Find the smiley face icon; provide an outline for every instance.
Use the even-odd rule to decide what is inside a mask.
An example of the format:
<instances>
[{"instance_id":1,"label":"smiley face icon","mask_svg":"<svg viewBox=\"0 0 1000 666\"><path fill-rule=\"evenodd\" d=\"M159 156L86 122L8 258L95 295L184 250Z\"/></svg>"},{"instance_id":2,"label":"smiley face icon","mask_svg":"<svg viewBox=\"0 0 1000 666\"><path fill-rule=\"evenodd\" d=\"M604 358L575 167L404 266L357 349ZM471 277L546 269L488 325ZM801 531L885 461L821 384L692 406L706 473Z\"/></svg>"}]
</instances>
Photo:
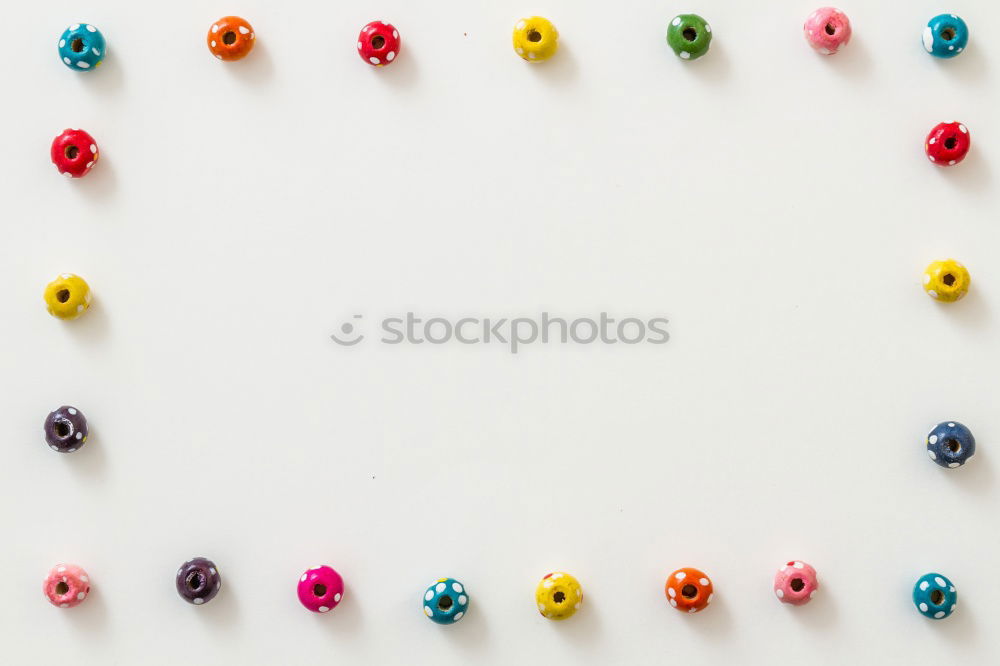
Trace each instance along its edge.
<instances>
[{"instance_id":1,"label":"smiley face icon","mask_svg":"<svg viewBox=\"0 0 1000 666\"><path fill-rule=\"evenodd\" d=\"M344 346L353 346L361 342L365 336L357 331L357 326L353 323L349 321L342 324L339 328L339 333L330 334L330 338L339 345ZM356 319L361 319L362 315L356 314L351 318Z\"/></svg>"}]
</instances>

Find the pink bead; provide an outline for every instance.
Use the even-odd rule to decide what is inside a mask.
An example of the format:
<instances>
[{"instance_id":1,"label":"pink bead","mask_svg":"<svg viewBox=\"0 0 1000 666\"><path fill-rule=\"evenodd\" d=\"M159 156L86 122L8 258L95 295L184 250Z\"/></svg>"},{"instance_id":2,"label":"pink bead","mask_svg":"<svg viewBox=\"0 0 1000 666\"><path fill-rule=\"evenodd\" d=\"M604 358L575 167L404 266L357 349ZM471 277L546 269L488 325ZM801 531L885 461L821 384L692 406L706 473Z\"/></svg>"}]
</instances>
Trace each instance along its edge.
<instances>
[{"instance_id":1,"label":"pink bead","mask_svg":"<svg viewBox=\"0 0 1000 666\"><path fill-rule=\"evenodd\" d=\"M90 583L89 578L85 570L78 566L69 564L58 564L50 570L43 584L43 592L52 604L61 608L70 608L78 605L86 598L90 590Z\"/></svg>"},{"instance_id":2,"label":"pink bead","mask_svg":"<svg viewBox=\"0 0 1000 666\"><path fill-rule=\"evenodd\" d=\"M790 561L776 573L774 581L774 593L783 602L798 606L808 603L819 586L815 569L811 566L801 561Z\"/></svg>"},{"instance_id":3,"label":"pink bead","mask_svg":"<svg viewBox=\"0 0 1000 666\"><path fill-rule=\"evenodd\" d=\"M310 611L321 613L326 613L338 605L342 599L344 591L344 584L341 575L331 567L323 565L309 568L300 578L297 589L299 601Z\"/></svg>"},{"instance_id":4,"label":"pink bead","mask_svg":"<svg viewBox=\"0 0 1000 666\"><path fill-rule=\"evenodd\" d=\"M813 12L807 19L803 27L806 40L819 53L825 55L835 54L841 46L846 45L849 41L852 33L849 19L843 12L831 7L823 7Z\"/></svg>"}]
</instances>

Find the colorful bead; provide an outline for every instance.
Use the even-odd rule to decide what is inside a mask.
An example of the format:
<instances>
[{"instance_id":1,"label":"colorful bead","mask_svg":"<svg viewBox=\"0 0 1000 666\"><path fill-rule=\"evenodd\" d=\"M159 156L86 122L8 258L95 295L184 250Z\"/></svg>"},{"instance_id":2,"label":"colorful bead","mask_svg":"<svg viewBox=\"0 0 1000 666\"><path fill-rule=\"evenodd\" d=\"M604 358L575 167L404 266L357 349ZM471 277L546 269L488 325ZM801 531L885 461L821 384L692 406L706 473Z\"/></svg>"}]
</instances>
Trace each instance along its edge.
<instances>
[{"instance_id":1,"label":"colorful bead","mask_svg":"<svg viewBox=\"0 0 1000 666\"><path fill-rule=\"evenodd\" d=\"M963 19L953 14L940 14L929 20L922 34L922 40L925 50L932 55L941 58L951 58L958 55L966 48L969 37L969 30Z\"/></svg>"},{"instance_id":2,"label":"colorful bead","mask_svg":"<svg viewBox=\"0 0 1000 666\"><path fill-rule=\"evenodd\" d=\"M929 133L925 141L925 151L930 161L938 166L952 166L962 161L966 156L971 145L971 137L967 128L964 124L953 121L939 123Z\"/></svg>"},{"instance_id":3,"label":"colorful bead","mask_svg":"<svg viewBox=\"0 0 1000 666\"><path fill-rule=\"evenodd\" d=\"M50 152L51 159L60 173L72 178L80 178L86 175L97 162L99 158L99 152L95 141L89 133L79 129L66 129L52 141Z\"/></svg>"},{"instance_id":4,"label":"colorful bead","mask_svg":"<svg viewBox=\"0 0 1000 666\"><path fill-rule=\"evenodd\" d=\"M437 624L454 624L464 617L468 608L469 598L463 585L458 581L452 578L441 578L426 589L423 599L423 610L425 615Z\"/></svg>"},{"instance_id":5,"label":"colorful bead","mask_svg":"<svg viewBox=\"0 0 1000 666\"><path fill-rule=\"evenodd\" d=\"M512 37L514 50L521 58L529 62L539 62L549 59L557 52L559 34L556 28L548 19L536 16L519 19L514 28Z\"/></svg>"},{"instance_id":6,"label":"colorful bead","mask_svg":"<svg viewBox=\"0 0 1000 666\"><path fill-rule=\"evenodd\" d=\"M201 605L210 601L215 597L221 587L221 577L214 563L206 558L196 557L184 563L178 571L175 580L177 591L184 600L195 605Z\"/></svg>"},{"instance_id":7,"label":"colorful bead","mask_svg":"<svg viewBox=\"0 0 1000 666\"><path fill-rule=\"evenodd\" d=\"M357 45L359 56L366 62L377 67L384 66L392 63L399 54L401 47L401 41L399 33L393 25L379 21L372 21L363 27L359 35Z\"/></svg>"},{"instance_id":8,"label":"colorful bead","mask_svg":"<svg viewBox=\"0 0 1000 666\"><path fill-rule=\"evenodd\" d=\"M831 55L837 53L840 47L848 44L852 34L850 20L843 12L832 7L823 7L813 12L806 20L803 28L806 40L814 50L823 55Z\"/></svg>"},{"instance_id":9,"label":"colorful bead","mask_svg":"<svg viewBox=\"0 0 1000 666\"><path fill-rule=\"evenodd\" d=\"M948 617L955 609L957 602L957 594L955 586L949 579L938 573L928 573L918 579L913 589L913 603L921 614L928 618L937 620Z\"/></svg>"},{"instance_id":10,"label":"colorful bead","mask_svg":"<svg viewBox=\"0 0 1000 666\"><path fill-rule=\"evenodd\" d=\"M78 605L85 600L90 591L90 584L89 577L84 569L78 566L70 564L58 564L50 570L43 583L43 591L50 603L61 608L70 608Z\"/></svg>"},{"instance_id":11,"label":"colorful bead","mask_svg":"<svg viewBox=\"0 0 1000 666\"><path fill-rule=\"evenodd\" d=\"M43 427L46 442L53 450L63 453L73 452L82 447L87 442L88 430L87 421L82 412L71 406L62 406L48 414Z\"/></svg>"},{"instance_id":12,"label":"colorful bead","mask_svg":"<svg viewBox=\"0 0 1000 666\"><path fill-rule=\"evenodd\" d=\"M303 573L299 580L297 592L300 601L308 610L319 613L325 613L333 609L341 602L344 592L344 584L343 579L337 571L326 565L312 567Z\"/></svg>"},{"instance_id":13,"label":"colorful bead","mask_svg":"<svg viewBox=\"0 0 1000 666\"><path fill-rule=\"evenodd\" d=\"M207 35L206 41L211 52L214 56L224 61L235 61L244 58L253 50L255 43L255 34L251 25L243 18L236 16L226 16L213 23Z\"/></svg>"},{"instance_id":14,"label":"colorful bead","mask_svg":"<svg viewBox=\"0 0 1000 666\"><path fill-rule=\"evenodd\" d=\"M62 33L58 45L59 55L64 64L71 69L78 71L88 71L99 66L106 54L106 40L100 31L93 25L76 23L70 26Z\"/></svg>"},{"instance_id":15,"label":"colorful bead","mask_svg":"<svg viewBox=\"0 0 1000 666\"><path fill-rule=\"evenodd\" d=\"M690 613L696 613L706 608L712 600L714 592L712 582L702 571L692 568L682 568L672 573L667 579L665 586L665 593L671 606L680 611Z\"/></svg>"},{"instance_id":16,"label":"colorful bead","mask_svg":"<svg viewBox=\"0 0 1000 666\"><path fill-rule=\"evenodd\" d=\"M563 572L555 572L545 575L536 588L536 601L538 610L544 617L554 620L562 620L570 618L581 607L583 600L582 588L577 580L572 576Z\"/></svg>"},{"instance_id":17,"label":"colorful bead","mask_svg":"<svg viewBox=\"0 0 1000 666\"><path fill-rule=\"evenodd\" d=\"M70 273L63 273L47 285L44 292L44 299L49 313L58 318L66 320L74 320L89 308L91 301L91 294L89 286L83 278Z\"/></svg>"},{"instance_id":18,"label":"colorful bead","mask_svg":"<svg viewBox=\"0 0 1000 666\"><path fill-rule=\"evenodd\" d=\"M939 423L928 435L926 441L927 452L930 458L940 466L948 468L956 468L965 464L975 453L975 440L969 428L960 423L953 421Z\"/></svg>"},{"instance_id":19,"label":"colorful bead","mask_svg":"<svg viewBox=\"0 0 1000 666\"><path fill-rule=\"evenodd\" d=\"M672 19L668 28L666 37L668 44L673 50L677 56L684 60L695 60L708 52L712 39L711 26L700 16L693 14L681 14Z\"/></svg>"},{"instance_id":20,"label":"colorful bead","mask_svg":"<svg viewBox=\"0 0 1000 666\"><path fill-rule=\"evenodd\" d=\"M924 270L923 285L926 293L936 300L949 303L957 301L963 298L969 290L971 279L969 272L961 263L953 259L949 259L941 261L934 261Z\"/></svg>"},{"instance_id":21,"label":"colorful bead","mask_svg":"<svg viewBox=\"0 0 1000 666\"><path fill-rule=\"evenodd\" d=\"M800 561L790 561L776 572L774 583L774 592L778 599L785 603L798 606L808 603L819 586L815 569L810 565Z\"/></svg>"}]
</instances>

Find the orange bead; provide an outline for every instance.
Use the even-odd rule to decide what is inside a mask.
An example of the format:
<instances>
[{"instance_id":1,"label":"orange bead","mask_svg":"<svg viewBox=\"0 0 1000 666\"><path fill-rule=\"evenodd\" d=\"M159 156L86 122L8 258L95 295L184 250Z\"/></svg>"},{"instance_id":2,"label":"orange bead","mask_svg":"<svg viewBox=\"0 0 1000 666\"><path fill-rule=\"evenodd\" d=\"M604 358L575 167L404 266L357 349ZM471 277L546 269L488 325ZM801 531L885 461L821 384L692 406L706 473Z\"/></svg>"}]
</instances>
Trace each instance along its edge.
<instances>
[{"instance_id":1,"label":"orange bead","mask_svg":"<svg viewBox=\"0 0 1000 666\"><path fill-rule=\"evenodd\" d=\"M700 570L692 568L682 568L672 573L667 579L665 587L665 593L671 606L680 611L691 613L699 612L708 606L713 596L713 586L711 580Z\"/></svg>"},{"instance_id":2,"label":"orange bead","mask_svg":"<svg viewBox=\"0 0 1000 666\"><path fill-rule=\"evenodd\" d=\"M233 61L242 59L252 51L255 43L255 34L252 27L245 19L235 16L226 16L213 23L207 35L207 43L212 54L223 61Z\"/></svg>"}]
</instances>

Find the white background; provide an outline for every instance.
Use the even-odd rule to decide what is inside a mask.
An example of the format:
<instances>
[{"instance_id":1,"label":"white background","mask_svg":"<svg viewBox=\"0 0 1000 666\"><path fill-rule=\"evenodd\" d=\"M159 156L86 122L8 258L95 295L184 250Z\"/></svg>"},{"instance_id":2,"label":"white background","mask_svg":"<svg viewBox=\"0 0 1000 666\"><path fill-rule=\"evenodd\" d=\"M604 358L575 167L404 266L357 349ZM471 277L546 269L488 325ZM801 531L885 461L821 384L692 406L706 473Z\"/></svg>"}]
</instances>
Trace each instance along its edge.
<instances>
[{"instance_id":1,"label":"white background","mask_svg":"<svg viewBox=\"0 0 1000 666\"><path fill-rule=\"evenodd\" d=\"M834 58L812 53L800 25L818 3L800 1L667 3L646 1L384 2L55 0L6 6L3 124L0 394L6 431L0 470L1 661L14 664L402 664L563 664L900 663L998 660L997 508L998 243L996 175L1000 7L983 1L846 4L855 39ZM502 346L335 346L327 336L357 312L372 321L409 310L429 316L667 316L672 340L664 346L532 345L514 357ZM981 448L970 466L951 472L929 463L922 440L932 424L948 418L969 424ZM587 597L583 610L566 623L548 622L534 610L533 589L541 575L561 568L579 577ZM61 65L55 45L66 24L95 23L108 38L110 55L97 72L78 74ZM103 158L82 182L60 177L47 158L50 140L67 126L93 133ZM294 596L300 571L319 562L337 567L348 581L345 602L325 617L307 613ZM661 589L668 572L698 566L714 578L717 599L705 613L688 617L668 608ZM210 56L203 37L212 21L229 12L245 16L257 30L258 46L246 61L223 64ZM455 627L438 627L421 616L421 592L440 575L460 578L473 596L469 616ZM85 276L96 298L86 317L68 324L49 317L40 296L46 283L64 270ZM516 19L534 14L550 17L562 34L556 59L533 67L515 56L509 40ZM92 440L77 454L56 455L41 440L42 421L59 404L77 405L91 421ZM217 561L224 589L208 607L189 607L175 593L173 577L179 563L198 554ZM950 62L923 52L919 35L928 18L946 9L963 15L973 31L968 51ZM712 51L697 63L677 61L664 41L668 20L681 11L697 11L714 27ZM40 581L62 559L85 566L95 586L85 605L63 612L44 601ZM925 264L952 256L970 267L973 291L954 307L934 303L919 286ZM960 608L946 622L925 621L908 598L915 578L933 569L957 583ZM923 138L935 123L954 118L971 128L972 152L957 168L935 169L923 155ZM806 608L785 607L770 592L773 572L791 557L816 565L823 589ZM403 35L403 52L390 68L375 70L355 54L356 33L373 18L391 21Z\"/></svg>"}]
</instances>

